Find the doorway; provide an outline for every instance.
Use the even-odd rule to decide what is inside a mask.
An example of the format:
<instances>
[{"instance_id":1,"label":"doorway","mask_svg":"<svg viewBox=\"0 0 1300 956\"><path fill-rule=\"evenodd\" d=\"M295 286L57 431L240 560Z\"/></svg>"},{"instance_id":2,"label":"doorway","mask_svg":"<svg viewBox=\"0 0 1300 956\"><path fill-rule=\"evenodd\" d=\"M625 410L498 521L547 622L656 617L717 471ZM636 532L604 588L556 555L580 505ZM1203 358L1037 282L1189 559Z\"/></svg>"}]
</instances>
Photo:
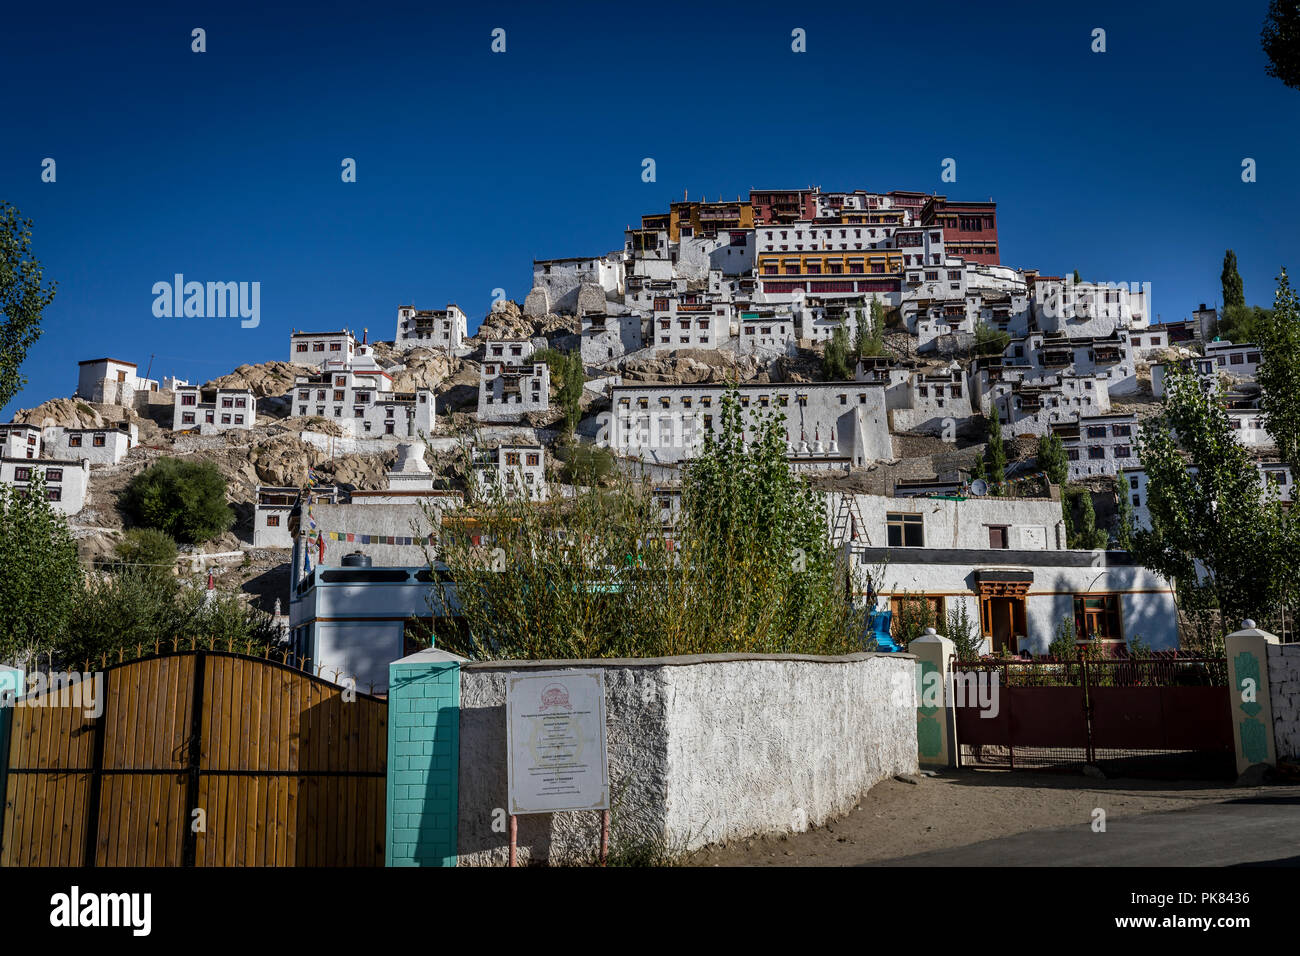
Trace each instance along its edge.
<instances>
[{"instance_id":1,"label":"doorway","mask_svg":"<svg viewBox=\"0 0 1300 956\"><path fill-rule=\"evenodd\" d=\"M1021 596L989 596L981 597L981 614L984 636L989 640L992 653L998 657L1013 656L1019 653L1021 641L1026 635L1025 597Z\"/></svg>"}]
</instances>

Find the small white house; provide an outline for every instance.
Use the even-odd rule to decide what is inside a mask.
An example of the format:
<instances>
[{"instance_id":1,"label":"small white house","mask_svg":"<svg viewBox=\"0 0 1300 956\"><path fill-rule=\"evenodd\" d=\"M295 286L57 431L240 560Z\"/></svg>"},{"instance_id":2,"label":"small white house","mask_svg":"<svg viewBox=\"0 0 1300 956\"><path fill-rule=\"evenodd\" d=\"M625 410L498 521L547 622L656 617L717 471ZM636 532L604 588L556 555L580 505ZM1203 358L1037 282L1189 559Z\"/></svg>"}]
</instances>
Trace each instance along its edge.
<instances>
[{"instance_id":1,"label":"small white house","mask_svg":"<svg viewBox=\"0 0 1300 956\"><path fill-rule=\"evenodd\" d=\"M851 529L842 540L859 600L874 599L876 609L894 611L895 620L906 601L927 603L941 632L948 632L948 616L963 608L983 639L983 652L1003 655L1025 652L1044 653L1063 625L1073 624L1076 634L1126 641L1138 637L1155 650L1178 647L1177 616L1172 585L1122 552L1067 550L1060 503L1055 499L890 497L855 494L851 520L832 525ZM845 495L827 494L828 515L832 518L844 507Z\"/></svg>"},{"instance_id":2,"label":"small white house","mask_svg":"<svg viewBox=\"0 0 1300 956\"><path fill-rule=\"evenodd\" d=\"M313 333L293 330L290 337L290 356L288 361L292 364L319 368L327 362L332 361L340 362L345 365L350 364L355 356L357 346L353 335L347 330Z\"/></svg>"},{"instance_id":3,"label":"small white house","mask_svg":"<svg viewBox=\"0 0 1300 956\"><path fill-rule=\"evenodd\" d=\"M535 350L532 344L526 341L489 341L485 347L485 358L480 370L480 382L477 415L480 421L497 421L516 420L526 413L546 411L549 407L550 371L546 362L533 363L529 361Z\"/></svg>"},{"instance_id":4,"label":"small white house","mask_svg":"<svg viewBox=\"0 0 1300 956\"><path fill-rule=\"evenodd\" d=\"M442 349L450 351L461 348L468 336L466 315L456 304L448 304L444 310L418 310L412 305L399 306L394 346L402 350L418 346Z\"/></svg>"},{"instance_id":5,"label":"small white house","mask_svg":"<svg viewBox=\"0 0 1300 956\"><path fill-rule=\"evenodd\" d=\"M493 449L476 449L473 455L473 473L476 480L476 491L479 496L491 495L494 488L507 497L523 497L538 501L547 500L548 490L545 472L546 456L542 445L503 445Z\"/></svg>"},{"instance_id":6,"label":"small white house","mask_svg":"<svg viewBox=\"0 0 1300 956\"><path fill-rule=\"evenodd\" d=\"M32 424L13 423L0 426L0 458L31 459L40 458L42 451L42 429Z\"/></svg>"},{"instance_id":7,"label":"small white house","mask_svg":"<svg viewBox=\"0 0 1300 956\"><path fill-rule=\"evenodd\" d=\"M232 430L251 430L256 422L256 397L250 389L207 388L188 386L176 390L174 397L173 431L193 430L205 435L209 435Z\"/></svg>"},{"instance_id":8,"label":"small white house","mask_svg":"<svg viewBox=\"0 0 1300 956\"><path fill-rule=\"evenodd\" d=\"M0 483L10 485L20 489L29 486L34 477L43 476L46 486L46 495L56 511L64 515L73 515L81 511L85 505L89 476L89 462L82 460L37 459L0 457Z\"/></svg>"},{"instance_id":9,"label":"small white house","mask_svg":"<svg viewBox=\"0 0 1300 956\"><path fill-rule=\"evenodd\" d=\"M156 381L139 377L135 363L109 358L80 361L76 396L94 403L120 405L124 407L134 407L137 392L157 391L159 386Z\"/></svg>"},{"instance_id":10,"label":"small white house","mask_svg":"<svg viewBox=\"0 0 1300 956\"><path fill-rule=\"evenodd\" d=\"M138 444L138 427L135 423L119 422L116 427L86 428L69 428L61 426L50 426L43 429L43 443L48 455L59 459L88 461L92 464L116 464L123 460L131 448Z\"/></svg>"},{"instance_id":11,"label":"small white house","mask_svg":"<svg viewBox=\"0 0 1300 956\"><path fill-rule=\"evenodd\" d=\"M1138 424L1136 414L1118 415L1081 416L1076 423L1065 423L1053 426L1053 430L1061 437L1068 463L1068 477L1073 481L1095 476L1113 476L1122 470L1126 472L1141 467L1137 452Z\"/></svg>"}]
</instances>

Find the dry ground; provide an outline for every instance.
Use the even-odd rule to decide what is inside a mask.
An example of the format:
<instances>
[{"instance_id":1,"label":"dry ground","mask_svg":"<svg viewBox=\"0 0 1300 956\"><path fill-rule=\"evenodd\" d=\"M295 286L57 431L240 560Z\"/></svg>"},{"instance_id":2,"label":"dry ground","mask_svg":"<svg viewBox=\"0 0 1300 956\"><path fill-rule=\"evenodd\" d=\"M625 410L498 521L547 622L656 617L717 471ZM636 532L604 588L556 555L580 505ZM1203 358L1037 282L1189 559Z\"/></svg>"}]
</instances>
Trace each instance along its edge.
<instances>
[{"instance_id":1,"label":"dry ground","mask_svg":"<svg viewBox=\"0 0 1300 956\"><path fill-rule=\"evenodd\" d=\"M1090 823L1094 808L1104 808L1108 818L1181 809L1295 788L1239 788L1215 781L1098 780L1083 776L1033 771L959 770L912 778L916 784L890 779L871 789L852 813L829 825L795 835L759 837L698 851L684 862L698 866L850 866L884 861L927 851L962 846L1033 829Z\"/></svg>"}]
</instances>

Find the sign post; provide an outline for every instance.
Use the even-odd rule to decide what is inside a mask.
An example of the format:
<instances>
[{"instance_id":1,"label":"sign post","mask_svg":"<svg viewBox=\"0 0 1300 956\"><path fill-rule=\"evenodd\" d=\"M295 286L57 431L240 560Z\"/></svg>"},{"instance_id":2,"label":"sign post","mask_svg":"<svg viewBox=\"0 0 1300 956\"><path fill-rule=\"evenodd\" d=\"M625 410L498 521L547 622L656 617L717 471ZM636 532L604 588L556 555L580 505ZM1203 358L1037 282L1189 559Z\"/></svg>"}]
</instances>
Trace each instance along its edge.
<instances>
[{"instance_id":1,"label":"sign post","mask_svg":"<svg viewBox=\"0 0 1300 956\"><path fill-rule=\"evenodd\" d=\"M510 866L516 865L518 814L592 810L602 810L601 864L607 859L609 826L609 779L606 746L606 720L603 672L573 670L509 674L507 678L507 757L510 828Z\"/></svg>"}]
</instances>

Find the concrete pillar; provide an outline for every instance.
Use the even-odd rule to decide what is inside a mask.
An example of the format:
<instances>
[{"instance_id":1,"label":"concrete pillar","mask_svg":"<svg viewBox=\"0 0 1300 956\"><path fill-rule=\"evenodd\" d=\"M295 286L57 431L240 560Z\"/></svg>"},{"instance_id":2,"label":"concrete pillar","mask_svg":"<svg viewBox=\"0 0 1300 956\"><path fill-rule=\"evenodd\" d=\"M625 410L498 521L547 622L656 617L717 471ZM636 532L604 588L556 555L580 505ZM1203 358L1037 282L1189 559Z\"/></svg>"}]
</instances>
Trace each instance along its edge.
<instances>
[{"instance_id":1,"label":"concrete pillar","mask_svg":"<svg viewBox=\"0 0 1300 956\"><path fill-rule=\"evenodd\" d=\"M390 664L388 730L386 865L391 866L456 866L458 861L457 826L459 759L460 669L465 659L444 651L430 648Z\"/></svg>"},{"instance_id":2,"label":"concrete pillar","mask_svg":"<svg viewBox=\"0 0 1300 956\"><path fill-rule=\"evenodd\" d=\"M934 628L926 628L924 634L908 643L907 651L917 657L917 736L919 765L923 768L948 768L957 766L957 746L955 712L951 691L952 684L951 661L955 651L955 644L946 637L938 636Z\"/></svg>"},{"instance_id":3,"label":"concrete pillar","mask_svg":"<svg viewBox=\"0 0 1300 956\"><path fill-rule=\"evenodd\" d=\"M2 845L5 809L7 798L7 770L9 762L13 717L17 698L23 695L26 689L25 672L21 669L0 665L0 845Z\"/></svg>"},{"instance_id":4,"label":"concrete pillar","mask_svg":"<svg viewBox=\"0 0 1300 956\"><path fill-rule=\"evenodd\" d=\"M1268 669L1268 645L1278 645L1279 640L1275 635L1256 628L1253 620L1244 620L1240 630L1226 636L1225 642L1229 679L1229 702L1236 756L1238 774L1245 772L1249 767L1260 764L1276 767L1277 758L1274 738Z\"/></svg>"}]
</instances>

